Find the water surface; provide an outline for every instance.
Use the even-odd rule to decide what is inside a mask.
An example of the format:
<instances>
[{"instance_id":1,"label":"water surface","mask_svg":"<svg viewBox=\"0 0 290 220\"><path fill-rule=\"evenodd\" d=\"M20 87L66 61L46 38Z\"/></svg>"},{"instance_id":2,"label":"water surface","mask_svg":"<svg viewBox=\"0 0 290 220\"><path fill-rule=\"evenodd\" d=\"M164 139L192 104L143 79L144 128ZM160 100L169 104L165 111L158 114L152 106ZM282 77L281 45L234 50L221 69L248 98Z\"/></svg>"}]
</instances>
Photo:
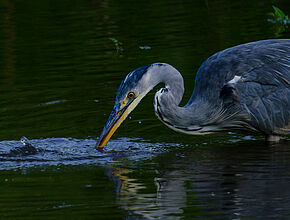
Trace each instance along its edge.
<instances>
[{"instance_id":1,"label":"water surface","mask_svg":"<svg viewBox=\"0 0 290 220\"><path fill-rule=\"evenodd\" d=\"M288 219L290 215L290 202L289 179L290 165L289 138L285 138L279 145L268 145L259 137L229 133L204 136L189 136L172 131L158 121L153 112L152 102L156 88L149 94L118 130L106 147L117 152L106 154L98 152L93 148L113 106L118 86L127 73L138 67L156 62L166 62L176 67L184 77L186 90L182 104L186 103L193 90L195 73L203 60L218 51L241 43L270 38L290 38L289 33L277 33L277 28L267 21L273 2L268 0L248 1L188 1L143 1L85 0L71 1L44 0L40 1L2 0L0 4L0 133L0 217L6 219L72 219L76 218L93 219L251 219ZM273 3L289 15L290 11L288 0L278 0ZM23 145L20 140L22 136L28 137L31 146ZM117 49L110 38L116 39L121 49Z\"/></svg>"}]
</instances>

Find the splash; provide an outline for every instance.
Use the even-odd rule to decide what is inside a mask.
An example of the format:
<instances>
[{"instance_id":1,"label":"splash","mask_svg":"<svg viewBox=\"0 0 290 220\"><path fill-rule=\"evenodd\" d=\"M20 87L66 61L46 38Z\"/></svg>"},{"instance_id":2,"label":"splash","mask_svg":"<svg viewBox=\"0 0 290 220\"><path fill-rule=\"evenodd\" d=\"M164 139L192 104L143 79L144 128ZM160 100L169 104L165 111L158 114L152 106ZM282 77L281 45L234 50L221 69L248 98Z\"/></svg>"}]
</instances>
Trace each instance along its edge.
<instances>
[{"instance_id":1,"label":"splash","mask_svg":"<svg viewBox=\"0 0 290 220\"><path fill-rule=\"evenodd\" d=\"M85 139L63 138L34 139L30 140L23 136L20 141L11 140L5 141L0 141L0 170L18 169L32 167L44 166L77 165L83 165L81 164L90 165L90 164L97 165L104 165L110 163L118 163L123 160L136 160L152 158L154 156L167 150L170 144L155 143L153 144L140 139L133 139L125 138L117 140L112 140L107 147L108 150L114 149L115 153L101 153L95 150L96 139Z\"/></svg>"}]
</instances>

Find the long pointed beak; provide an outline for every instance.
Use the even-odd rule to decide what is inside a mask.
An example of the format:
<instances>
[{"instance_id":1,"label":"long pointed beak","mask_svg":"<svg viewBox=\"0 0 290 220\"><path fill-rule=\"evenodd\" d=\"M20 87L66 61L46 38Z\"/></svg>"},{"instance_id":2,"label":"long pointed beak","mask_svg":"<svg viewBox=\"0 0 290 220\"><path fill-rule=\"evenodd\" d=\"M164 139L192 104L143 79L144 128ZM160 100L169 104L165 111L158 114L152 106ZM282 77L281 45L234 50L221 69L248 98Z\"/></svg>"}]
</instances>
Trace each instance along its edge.
<instances>
[{"instance_id":1,"label":"long pointed beak","mask_svg":"<svg viewBox=\"0 0 290 220\"><path fill-rule=\"evenodd\" d=\"M126 118L129 113L130 112L126 111L131 102L127 104L127 105L120 109L120 104L116 104L113 109L105 126L104 127L102 132L100 136L96 145L96 148L99 150L103 151L103 149L105 145L109 140L110 138L121 124Z\"/></svg>"}]
</instances>

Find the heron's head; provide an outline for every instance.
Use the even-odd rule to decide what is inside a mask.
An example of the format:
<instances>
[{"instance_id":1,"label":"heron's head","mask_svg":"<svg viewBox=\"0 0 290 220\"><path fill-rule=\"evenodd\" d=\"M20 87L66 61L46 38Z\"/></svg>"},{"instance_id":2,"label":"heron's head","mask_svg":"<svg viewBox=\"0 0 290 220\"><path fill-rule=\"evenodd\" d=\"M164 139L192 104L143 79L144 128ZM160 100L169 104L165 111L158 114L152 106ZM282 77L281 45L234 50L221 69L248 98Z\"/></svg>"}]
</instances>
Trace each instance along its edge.
<instances>
[{"instance_id":1,"label":"heron's head","mask_svg":"<svg viewBox=\"0 0 290 220\"><path fill-rule=\"evenodd\" d=\"M102 149L120 125L126 118L129 114L138 104L141 100L153 87L151 81L150 74L147 73L153 68L150 68L154 65L149 65L136 69L128 74L122 82L118 90L116 98L116 102L114 107L104 128L99 138L96 146L98 149Z\"/></svg>"}]
</instances>

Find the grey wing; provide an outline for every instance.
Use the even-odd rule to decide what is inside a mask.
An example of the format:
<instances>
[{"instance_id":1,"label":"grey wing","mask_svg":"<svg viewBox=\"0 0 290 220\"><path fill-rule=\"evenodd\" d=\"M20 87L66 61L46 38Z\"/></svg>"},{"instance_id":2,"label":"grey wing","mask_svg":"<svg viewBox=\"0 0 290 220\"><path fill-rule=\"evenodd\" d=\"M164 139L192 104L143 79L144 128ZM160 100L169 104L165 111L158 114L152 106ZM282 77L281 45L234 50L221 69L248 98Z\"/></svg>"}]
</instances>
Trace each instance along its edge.
<instances>
[{"instance_id":1,"label":"grey wing","mask_svg":"<svg viewBox=\"0 0 290 220\"><path fill-rule=\"evenodd\" d=\"M240 103L250 115L250 122L252 126L266 134L286 135L290 133L290 40L288 43L280 45L274 45L264 49L263 53L260 53L259 60L261 61L261 65L242 75L237 82L235 86L236 91L235 91Z\"/></svg>"},{"instance_id":2,"label":"grey wing","mask_svg":"<svg viewBox=\"0 0 290 220\"><path fill-rule=\"evenodd\" d=\"M266 134L289 134L290 109L290 90L289 86L290 78L290 39L279 39L275 40L265 40L236 46L217 53L208 58L202 65L198 71L196 79L194 92L187 105L192 104L197 97L207 101L213 109L217 109L221 102L223 104L223 110L229 119L235 120L233 117L241 117L244 119L236 118L237 121L245 120L250 126L257 130Z\"/></svg>"},{"instance_id":3,"label":"grey wing","mask_svg":"<svg viewBox=\"0 0 290 220\"><path fill-rule=\"evenodd\" d=\"M247 76L251 71L256 70L268 63L272 63L278 61L281 57L285 57L285 51L286 49L289 56L290 39L279 40L266 40L239 45L219 52L213 55L203 62L196 75L195 86L193 94L188 104L191 104L196 97L203 97L208 100L209 98L214 102L219 97L219 93L223 87L236 76ZM263 74L257 77L263 78ZM271 68L271 65L266 65Z\"/></svg>"}]
</instances>

